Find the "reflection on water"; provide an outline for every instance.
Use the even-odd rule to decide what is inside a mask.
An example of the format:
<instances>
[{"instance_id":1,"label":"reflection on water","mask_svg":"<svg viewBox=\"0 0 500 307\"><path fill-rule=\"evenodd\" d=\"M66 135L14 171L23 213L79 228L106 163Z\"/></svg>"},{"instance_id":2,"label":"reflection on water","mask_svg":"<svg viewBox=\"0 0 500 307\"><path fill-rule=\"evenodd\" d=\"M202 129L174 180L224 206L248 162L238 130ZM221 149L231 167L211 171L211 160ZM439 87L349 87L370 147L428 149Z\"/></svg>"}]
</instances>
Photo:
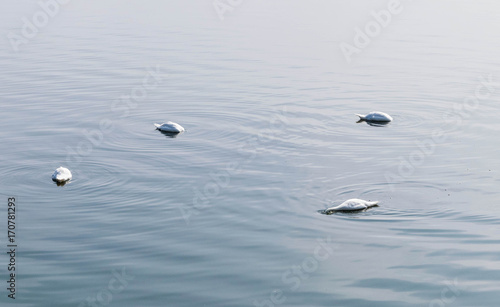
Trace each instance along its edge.
<instances>
[{"instance_id":1,"label":"reflection on water","mask_svg":"<svg viewBox=\"0 0 500 307\"><path fill-rule=\"evenodd\" d=\"M54 183L58 186L64 186L69 182L67 181L57 181L53 180Z\"/></svg>"},{"instance_id":2,"label":"reflection on water","mask_svg":"<svg viewBox=\"0 0 500 307\"><path fill-rule=\"evenodd\" d=\"M356 122L357 123L361 123L363 122L371 126L378 127L382 127L387 125L391 123L389 122L380 122L368 121L361 119Z\"/></svg>"},{"instance_id":3,"label":"reflection on water","mask_svg":"<svg viewBox=\"0 0 500 307\"><path fill-rule=\"evenodd\" d=\"M49 24L17 52L12 51L6 39L0 52L2 105L0 164L1 194L19 197L19 304L26 306L78 306L90 300L114 306L253 306L276 299L276 289L283 291L283 306L448 306L452 298L442 301L441 292L452 286L453 306L496 306L498 300L499 200L499 140L497 70L500 44L495 38L500 7L494 2L416 2L408 5L348 64L338 47L341 41L352 43L354 28L364 26L366 16L387 8L387 3L363 1L354 4L292 1L244 2L221 22L208 2L133 2L126 5L85 1L68 3ZM22 31L22 16L31 16L39 9L27 3L12 2L0 13L3 32ZM380 200L380 207L355 213L318 214L318 210L351 198ZM357 110L385 110L395 115L391 124L355 123L352 116ZM190 131L176 136L152 131L151 122L173 117ZM60 164L72 170L74 179L61 188L50 181L51 171ZM328 259L317 261L318 239L333 250ZM115 274L125 274L122 292L107 289ZM468 99L480 84L487 84L477 104ZM142 84L147 76L157 76L155 87ZM5 212L0 215L0 226L6 219Z\"/></svg>"},{"instance_id":4,"label":"reflection on water","mask_svg":"<svg viewBox=\"0 0 500 307\"><path fill-rule=\"evenodd\" d=\"M159 132L169 138L175 138L184 133L182 132L172 132L162 131L158 130Z\"/></svg>"}]
</instances>

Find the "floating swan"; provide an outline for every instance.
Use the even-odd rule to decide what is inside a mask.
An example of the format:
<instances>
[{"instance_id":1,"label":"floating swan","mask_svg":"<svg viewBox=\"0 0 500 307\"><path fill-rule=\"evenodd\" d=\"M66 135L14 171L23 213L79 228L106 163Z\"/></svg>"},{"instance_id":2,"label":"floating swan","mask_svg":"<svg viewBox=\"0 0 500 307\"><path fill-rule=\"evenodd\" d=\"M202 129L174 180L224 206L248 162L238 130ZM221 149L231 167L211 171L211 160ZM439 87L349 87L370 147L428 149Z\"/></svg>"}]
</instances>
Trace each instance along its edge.
<instances>
[{"instance_id":1,"label":"floating swan","mask_svg":"<svg viewBox=\"0 0 500 307\"><path fill-rule=\"evenodd\" d=\"M368 115L354 114L360 117L360 121L375 122L390 122L394 119L391 116L383 112L374 112L376 111L366 114Z\"/></svg>"},{"instance_id":2,"label":"floating swan","mask_svg":"<svg viewBox=\"0 0 500 307\"><path fill-rule=\"evenodd\" d=\"M65 168L61 166L62 167L57 168L53 174L52 176L52 180L58 183L62 183L68 181L72 179L72 175L69 169Z\"/></svg>"},{"instance_id":3,"label":"floating swan","mask_svg":"<svg viewBox=\"0 0 500 307\"><path fill-rule=\"evenodd\" d=\"M161 124L156 124L155 122L154 126L159 130L163 132L172 133L177 133L184 132L185 130L182 126L176 123L169 121L168 122Z\"/></svg>"},{"instance_id":4,"label":"floating swan","mask_svg":"<svg viewBox=\"0 0 500 307\"><path fill-rule=\"evenodd\" d=\"M337 206L329 208L323 211L324 214L331 214L335 212L348 212L359 211L378 206L378 201L367 201L360 199L350 199Z\"/></svg>"}]
</instances>

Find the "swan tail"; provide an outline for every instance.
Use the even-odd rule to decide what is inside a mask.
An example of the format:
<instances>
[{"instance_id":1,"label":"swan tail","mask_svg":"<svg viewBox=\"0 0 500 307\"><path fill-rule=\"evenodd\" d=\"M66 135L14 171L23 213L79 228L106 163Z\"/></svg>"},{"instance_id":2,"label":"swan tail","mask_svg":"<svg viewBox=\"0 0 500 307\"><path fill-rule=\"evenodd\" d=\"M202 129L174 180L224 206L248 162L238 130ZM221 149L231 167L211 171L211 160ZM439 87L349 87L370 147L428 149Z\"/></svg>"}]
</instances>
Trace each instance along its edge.
<instances>
[{"instance_id":1,"label":"swan tail","mask_svg":"<svg viewBox=\"0 0 500 307\"><path fill-rule=\"evenodd\" d=\"M366 203L368 208L373 207L377 207L379 202L380 201L370 201Z\"/></svg>"},{"instance_id":2,"label":"swan tail","mask_svg":"<svg viewBox=\"0 0 500 307\"><path fill-rule=\"evenodd\" d=\"M161 125L156 123L154 125L158 130L161 126Z\"/></svg>"},{"instance_id":3,"label":"swan tail","mask_svg":"<svg viewBox=\"0 0 500 307\"><path fill-rule=\"evenodd\" d=\"M365 116L360 114L354 114L360 118L360 120L365 120Z\"/></svg>"}]
</instances>

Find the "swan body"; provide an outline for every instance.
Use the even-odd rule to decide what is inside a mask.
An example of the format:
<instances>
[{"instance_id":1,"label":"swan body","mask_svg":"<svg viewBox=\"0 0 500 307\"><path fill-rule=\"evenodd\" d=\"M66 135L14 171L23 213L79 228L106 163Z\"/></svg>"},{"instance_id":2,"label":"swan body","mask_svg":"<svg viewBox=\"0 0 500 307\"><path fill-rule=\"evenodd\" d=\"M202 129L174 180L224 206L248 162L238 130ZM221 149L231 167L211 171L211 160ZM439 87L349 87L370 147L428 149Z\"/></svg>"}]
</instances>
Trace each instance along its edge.
<instances>
[{"instance_id":1,"label":"swan body","mask_svg":"<svg viewBox=\"0 0 500 307\"><path fill-rule=\"evenodd\" d=\"M367 114L368 115L354 114L360 117L360 120L372 122L390 122L394 119L391 116L383 112L378 112L374 111Z\"/></svg>"},{"instance_id":2,"label":"swan body","mask_svg":"<svg viewBox=\"0 0 500 307\"><path fill-rule=\"evenodd\" d=\"M72 179L72 175L69 169L65 168L61 166L62 167L57 168L53 174L52 176L52 180L57 182L59 183L68 181Z\"/></svg>"},{"instance_id":3,"label":"swan body","mask_svg":"<svg viewBox=\"0 0 500 307\"><path fill-rule=\"evenodd\" d=\"M161 124L156 124L155 122L154 126L159 130L163 132L176 133L184 132L185 130L182 126L176 123L169 121L168 122Z\"/></svg>"},{"instance_id":4,"label":"swan body","mask_svg":"<svg viewBox=\"0 0 500 307\"><path fill-rule=\"evenodd\" d=\"M378 206L378 201L368 201L360 199L350 199L337 206L329 208L324 211L325 214L330 214L336 212L348 212L364 210L369 208Z\"/></svg>"}]
</instances>

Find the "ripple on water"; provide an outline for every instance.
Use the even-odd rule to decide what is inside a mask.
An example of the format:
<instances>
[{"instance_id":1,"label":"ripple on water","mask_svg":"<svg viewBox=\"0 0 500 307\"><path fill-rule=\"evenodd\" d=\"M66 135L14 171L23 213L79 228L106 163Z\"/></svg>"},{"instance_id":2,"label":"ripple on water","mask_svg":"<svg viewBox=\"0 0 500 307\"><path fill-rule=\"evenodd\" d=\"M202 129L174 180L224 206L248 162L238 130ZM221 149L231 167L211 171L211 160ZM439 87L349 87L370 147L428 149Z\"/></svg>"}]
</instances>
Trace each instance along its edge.
<instances>
[{"instance_id":1,"label":"ripple on water","mask_svg":"<svg viewBox=\"0 0 500 307\"><path fill-rule=\"evenodd\" d=\"M108 145L115 150L156 154L169 155L177 160L186 157L192 158L191 154L196 154L203 161L203 157L208 155L225 159L229 151L238 149L259 131L258 127L254 130L248 128L261 120L257 115L227 110L211 110L205 109L194 111L178 112L174 115L167 118L178 122L187 130L183 133L176 135L166 135L155 129L153 122L162 122L157 113L144 113L119 125L120 135L115 136Z\"/></svg>"},{"instance_id":2,"label":"ripple on water","mask_svg":"<svg viewBox=\"0 0 500 307\"><path fill-rule=\"evenodd\" d=\"M312 196L312 203L320 204L318 210L337 205L350 198L358 198L372 201L379 200L379 207L372 208L362 212L374 217L378 216L385 221L393 219L394 221L411 219L434 218L450 218L459 214L451 203L439 199L447 193L441 186L423 181L407 180L399 185L396 189L392 190L386 182L366 182L344 185L340 185L328 190L319 191ZM422 188L428 191L424 198L421 192ZM434 200L429 203L429 196L434 196ZM344 214L340 213L337 215L341 216ZM344 181L343 178L338 181ZM345 180L351 182L354 180Z\"/></svg>"}]
</instances>

